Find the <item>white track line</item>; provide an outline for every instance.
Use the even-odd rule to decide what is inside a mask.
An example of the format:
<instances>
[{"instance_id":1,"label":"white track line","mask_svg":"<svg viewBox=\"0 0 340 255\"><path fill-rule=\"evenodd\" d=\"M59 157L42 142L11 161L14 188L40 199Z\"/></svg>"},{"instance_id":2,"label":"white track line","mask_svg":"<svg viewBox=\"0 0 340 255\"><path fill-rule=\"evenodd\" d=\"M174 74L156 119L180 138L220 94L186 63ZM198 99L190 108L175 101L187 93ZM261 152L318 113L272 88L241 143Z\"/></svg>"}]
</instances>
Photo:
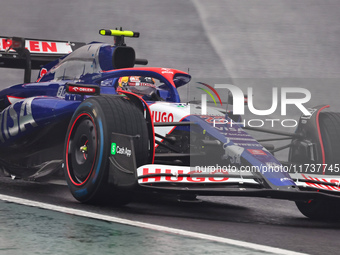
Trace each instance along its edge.
<instances>
[{"instance_id":1,"label":"white track line","mask_svg":"<svg viewBox=\"0 0 340 255\"><path fill-rule=\"evenodd\" d=\"M295 255L306 255L305 253L301 253L273 247L262 245L241 241L199 233L178 229L163 226L135 221L94 213L89 212L50 204L39 202L34 201L0 194L0 200L19 204L34 207L50 210L63 213L95 219L137 227L145 228L147 229L165 232L171 234L176 234L188 237L202 239L236 246L255 250L265 252L276 254Z\"/></svg>"}]
</instances>

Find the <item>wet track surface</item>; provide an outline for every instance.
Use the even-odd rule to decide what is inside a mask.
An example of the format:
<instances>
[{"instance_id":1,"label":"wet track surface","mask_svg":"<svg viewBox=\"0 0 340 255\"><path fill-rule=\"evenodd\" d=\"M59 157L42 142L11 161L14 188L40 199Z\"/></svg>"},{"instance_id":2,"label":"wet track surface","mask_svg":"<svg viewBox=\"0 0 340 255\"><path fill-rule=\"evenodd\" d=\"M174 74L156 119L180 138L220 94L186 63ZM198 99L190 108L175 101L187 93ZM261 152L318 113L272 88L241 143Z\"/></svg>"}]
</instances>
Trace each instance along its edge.
<instances>
[{"instance_id":1,"label":"wet track surface","mask_svg":"<svg viewBox=\"0 0 340 255\"><path fill-rule=\"evenodd\" d=\"M190 67L190 75L207 79L224 78L228 82L233 78L234 84L246 87L253 78L266 80L271 79L270 85L284 78L292 79L293 86L298 83L311 90L312 100L309 106L325 103L330 103L335 111L340 109L339 93L340 63L340 3L336 0L328 0L324 1L310 0L209 1L202 0L184 1L159 1L155 0L141 1L125 0L112 2L107 0L91 1L13 0L4 4L0 10L0 35L90 42L101 41L111 42L111 38L102 38L96 32L101 28L113 28L117 26L141 32L141 39L129 39L127 43L136 49L137 57L149 59L149 66L163 66L186 70ZM65 185L27 182L0 177L0 193L130 219L220 236L314 254L338 253L339 245L336 237L339 232L340 223L310 221L299 213L293 202L267 199L218 197L212 198L202 198L202 203L179 203L175 201L155 199L148 201L135 202L123 208L81 205L74 200ZM0 71L0 87L3 88L23 81L23 70L4 70ZM266 93L268 89L266 82L262 82L257 93ZM266 101L261 99L260 104L266 105ZM287 84L290 80L284 79L283 84Z\"/></svg>"},{"instance_id":2,"label":"wet track surface","mask_svg":"<svg viewBox=\"0 0 340 255\"><path fill-rule=\"evenodd\" d=\"M3 194L66 207L137 221L149 223L228 238L311 254L337 254L338 248L338 241L335 237L339 231L340 223L312 221L300 214L293 202L278 200L259 198L217 197L199 197L202 202L178 202L176 198L170 197L164 198L147 196L137 197L135 201L123 207L85 205L76 202L68 190L66 184L58 184L30 182L1 177L0 182L0 193Z\"/></svg>"}]
</instances>

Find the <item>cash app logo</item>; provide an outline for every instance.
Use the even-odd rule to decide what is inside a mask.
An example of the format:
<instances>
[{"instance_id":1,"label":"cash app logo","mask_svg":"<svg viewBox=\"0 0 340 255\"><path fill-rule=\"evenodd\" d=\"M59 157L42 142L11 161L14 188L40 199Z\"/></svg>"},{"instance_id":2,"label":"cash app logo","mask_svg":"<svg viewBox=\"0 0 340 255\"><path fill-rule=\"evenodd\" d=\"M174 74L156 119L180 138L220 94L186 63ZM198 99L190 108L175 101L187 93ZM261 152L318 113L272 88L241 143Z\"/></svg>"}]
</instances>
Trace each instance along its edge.
<instances>
[{"instance_id":1,"label":"cash app logo","mask_svg":"<svg viewBox=\"0 0 340 255\"><path fill-rule=\"evenodd\" d=\"M114 155L116 154L116 146L117 148L116 143L112 143L111 146L111 154Z\"/></svg>"}]
</instances>

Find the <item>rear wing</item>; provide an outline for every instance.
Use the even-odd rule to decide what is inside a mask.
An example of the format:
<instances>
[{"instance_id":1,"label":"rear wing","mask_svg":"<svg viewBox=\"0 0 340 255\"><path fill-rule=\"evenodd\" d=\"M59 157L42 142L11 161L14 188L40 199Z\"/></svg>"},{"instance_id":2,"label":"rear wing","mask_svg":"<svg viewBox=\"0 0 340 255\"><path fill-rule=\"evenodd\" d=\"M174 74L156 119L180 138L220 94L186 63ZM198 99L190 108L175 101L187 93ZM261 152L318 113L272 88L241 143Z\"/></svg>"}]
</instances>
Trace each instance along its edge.
<instances>
[{"instance_id":1,"label":"rear wing","mask_svg":"<svg viewBox=\"0 0 340 255\"><path fill-rule=\"evenodd\" d=\"M35 39L24 38L18 37L10 37L0 36L0 67L6 68L10 68L25 69L25 77L24 82L26 83L30 82L30 75L32 69L39 69L43 66L72 52L86 43L78 42L58 41Z\"/></svg>"}]
</instances>

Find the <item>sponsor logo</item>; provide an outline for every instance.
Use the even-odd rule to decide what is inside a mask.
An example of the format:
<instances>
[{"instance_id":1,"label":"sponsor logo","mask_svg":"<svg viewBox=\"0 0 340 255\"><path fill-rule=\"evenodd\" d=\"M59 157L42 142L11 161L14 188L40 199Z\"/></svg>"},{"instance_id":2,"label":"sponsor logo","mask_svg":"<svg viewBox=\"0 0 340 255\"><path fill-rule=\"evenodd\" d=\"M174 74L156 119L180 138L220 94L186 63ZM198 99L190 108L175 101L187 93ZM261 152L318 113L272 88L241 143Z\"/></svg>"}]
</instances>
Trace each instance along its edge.
<instances>
[{"instance_id":1,"label":"sponsor logo","mask_svg":"<svg viewBox=\"0 0 340 255\"><path fill-rule=\"evenodd\" d=\"M161 73L163 74L167 73L168 74L174 74L174 73L171 69L167 68L161 68Z\"/></svg>"},{"instance_id":2,"label":"sponsor logo","mask_svg":"<svg viewBox=\"0 0 340 255\"><path fill-rule=\"evenodd\" d=\"M81 87L69 86L69 92L82 93L94 93L96 92L95 88L85 87Z\"/></svg>"},{"instance_id":3,"label":"sponsor logo","mask_svg":"<svg viewBox=\"0 0 340 255\"><path fill-rule=\"evenodd\" d=\"M116 155L116 143L112 143L111 146L111 153L112 155Z\"/></svg>"},{"instance_id":4,"label":"sponsor logo","mask_svg":"<svg viewBox=\"0 0 340 255\"><path fill-rule=\"evenodd\" d=\"M185 103L180 103L178 104L174 104L179 108L183 108L189 106Z\"/></svg>"},{"instance_id":5,"label":"sponsor logo","mask_svg":"<svg viewBox=\"0 0 340 255\"><path fill-rule=\"evenodd\" d=\"M225 153L222 157L222 159L229 159L231 164L241 164L241 154L242 154L244 150L245 149L239 146L230 144L230 140L228 137L226 143L224 143L223 147L225 151Z\"/></svg>"},{"instance_id":6,"label":"sponsor logo","mask_svg":"<svg viewBox=\"0 0 340 255\"><path fill-rule=\"evenodd\" d=\"M118 154L121 155L126 155L124 156L130 157L132 153L130 148L129 150L127 147L123 147L119 146L115 143L111 143L111 154L114 155Z\"/></svg>"},{"instance_id":7,"label":"sponsor logo","mask_svg":"<svg viewBox=\"0 0 340 255\"><path fill-rule=\"evenodd\" d=\"M218 171L214 172L210 172L210 176L199 176L199 174L202 174L202 171L192 170L192 172L188 166L188 168L178 169L156 168L143 167L137 170L139 176L144 175L145 177L138 181L142 183L159 182L182 182L191 183L214 182L224 182L229 180L229 177L219 176L214 177L214 174L222 174ZM147 177L147 175L154 175L151 177ZM168 174L165 176L160 176L163 174Z\"/></svg>"},{"instance_id":8,"label":"sponsor logo","mask_svg":"<svg viewBox=\"0 0 340 255\"><path fill-rule=\"evenodd\" d=\"M69 43L63 42L52 42L48 41L30 40L26 40L25 43L25 47L32 53L54 53L67 54L73 51ZM0 38L0 51L4 51L8 49L12 44L12 40L8 40L5 38Z\"/></svg>"},{"instance_id":9,"label":"sponsor logo","mask_svg":"<svg viewBox=\"0 0 340 255\"><path fill-rule=\"evenodd\" d=\"M152 118L153 122L172 122L174 121L174 117L172 113L169 113L157 111L152 111Z\"/></svg>"},{"instance_id":10,"label":"sponsor logo","mask_svg":"<svg viewBox=\"0 0 340 255\"><path fill-rule=\"evenodd\" d=\"M138 76L130 76L129 79L131 82L140 82L140 77Z\"/></svg>"},{"instance_id":11,"label":"sponsor logo","mask_svg":"<svg viewBox=\"0 0 340 255\"><path fill-rule=\"evenodd\" d=\"M42 68L40 71L38 80L36 81L39 82L44 75L48 72L46 68Z\"/></svg>"},{"instance_id":12,"label":"sponsor logo","mask_svg":"<svg viewBox=\"0 0 340 255\"><path fill-rule=\"evenodd\" d=\"M13 137L26 130L26 126L29 125L33 127L37 126L36 122L33 117L32 113L32 109L31 105L34 98L29 98L19 102L18 102L5 109L0 115L0 140L3 144L7 140Z\"/></svg>"},{"instance_id":13,"label":"sponsor logo","mask_svg":"<svg viewBox=\"0 0 340 255\"><path fill-rule=\"evenodd\" d=\"M217 125L222 124L223 124L223 125L228 123L228 122L225 118L224 116L198 116L201 118L205 120L205 122L209 123L210 124L214 124L214 128Z\"/></svg>"},{"instance_id":14,"label":"sponsor logo","mask_svg":"<svg viewBox=\"0 0 340 255\"><path fill-rule=\"evenodd\" d=\"M267 155L263 150L257 149L247 149L251 154L256 155Z\"/></svg>"}]
</instances>

